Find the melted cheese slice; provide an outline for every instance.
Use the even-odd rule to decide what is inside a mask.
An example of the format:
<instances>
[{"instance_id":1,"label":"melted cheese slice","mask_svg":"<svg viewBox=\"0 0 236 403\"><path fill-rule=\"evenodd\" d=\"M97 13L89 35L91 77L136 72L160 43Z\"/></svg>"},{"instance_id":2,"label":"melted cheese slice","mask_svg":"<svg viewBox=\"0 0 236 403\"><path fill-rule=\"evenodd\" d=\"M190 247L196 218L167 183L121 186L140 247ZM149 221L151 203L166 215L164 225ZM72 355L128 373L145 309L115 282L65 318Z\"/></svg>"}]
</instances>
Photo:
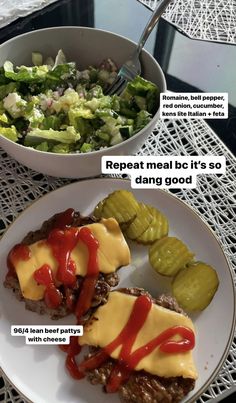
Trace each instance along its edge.
<instances>
[{"instance_id":1,"label":"melted cheese slice","mask_svg":"<svg viewBox=\"0 0 236 403\"><path fill-rule=\"evenodd\" d=\"M79 343L82 345L98 346L102 348L106 346L116 338L127 323L131 313L136 297L114 291L110 293L108 301L105 305L99 307L88 323L84 328L84 334L79 339ZM144 370L149 373L163 377L172 377L181 376L185 378L197 379L197 372L193 360L192 351L188 351L183 353L169 354L161 352L158 347L154 351L142 359L134 370ZM194 327L192 321L187 317L183 315L154 304L152 306L144 325L139 332L132 348L131 353L138 348L143 346L165 330L173 326L180 325L188 327L194 331ZM112 358L118 359L121 348L121 345L111 354ZM178 336L172 339L178 339Z\"/></svg>"},{"instance_id":2,"label":"melted cheese slice","mask_svg":"<svg viewBox=\"0 0 236 403\"><path fill-rule=\"evenodd\" d=\"M130 251L121 231L119 225L115 219L110 218L108 219L104 219L99 223L97 223L86 225L91 231L99 243L98 256L98 263L100 272L108 274L116 271L120 266L124 266L130 264ZM55 275L56 274L58 263L54 257L50 246L44 241L39 241L29 246L31 253L31 257L26 261L21 260L15 263L15 268L18 278L23 296L28 299L35 300L43 299L45 287L36 283L33 277L34 272L43 265L48 264L51 268ZM87 271L88 255L88 251L86 246L83 242L79 241L74 249L72 250L71 257L74 261L76 265L76 275L86 276Z\"/></svg>"}]
</instances>

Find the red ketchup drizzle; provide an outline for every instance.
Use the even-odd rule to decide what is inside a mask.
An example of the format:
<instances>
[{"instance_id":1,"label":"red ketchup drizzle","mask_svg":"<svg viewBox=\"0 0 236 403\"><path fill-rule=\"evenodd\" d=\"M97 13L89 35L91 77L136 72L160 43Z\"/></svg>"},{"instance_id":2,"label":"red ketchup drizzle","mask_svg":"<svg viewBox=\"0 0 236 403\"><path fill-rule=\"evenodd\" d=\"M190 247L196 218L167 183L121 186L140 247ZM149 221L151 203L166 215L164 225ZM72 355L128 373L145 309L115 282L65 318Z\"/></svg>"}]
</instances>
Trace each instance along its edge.
<instances>
[{"instance_id":1,"label":"red ketchup drizzle","mask_svg":"<svg viewBox=\"0 0 236 403\"><path fill-rule=\"evenodd\" d=\"M57 280L66 286L73 287L76 281L75 269L75 265L70 256L72 251L75 247L78 241L79 228L72 228L59 229L55 229L51 231L46 242L51 246L53 254L56 259L58 263L57 276Z\"/></svg>"},{"instance_id":2,"label":"red ketchup drizzle","mask_svg":"<svg viewBox=\"0 0 236 403\"><path fill-rule=\"evenodd\" d=\"M90 308L99 272L97 257L97 252L99 245L98 241L93 235L89 228L83 226L80 230L77 228L69 227L73 222L75 213L74 209L70 208L56 216L50 233L47 240L58 263L57 280L65 286L66 296L66 301L69 308L73 308L73 301L71 289L76 283L75 265L71 258L71 253L79 239L87 246L89 258L88 259L87 273L82 282L80 293L75 309L75 313L78 325L81 318L87 311ZM49 308L56 308L62 303L62 294L56 287L53 273L49 265L45 264L34 272L34 278L37 283L46 287L44 295L45 302ZM66 366L73 378L80 379L85 375L79 371L74 357L81 351L81 347L79 346L77 337L70 337L70 345L61 345L60 348L67 353ZM28 260L30 257L30 250L27 245L20 244L15 246L10 252L7 259L8 271L7 276L16 276L14 265L17 260Z\"/></svg>"},{"instance_id":3,"label":"red ketchup drizzle","mask_svg":"<svg viewBox=\"0 0 236 403\"><path fill-rule=\"evenodd\" d=\"M118 362L113 369L111 373L106 387L106 391L112 393L117 391L121 384L128 380L131 373L142 359L159 346L160 350L166 353L177 353L192 350L195 344L195 339L193 331L189 328L182 326L176 326L169 328L145 345L131 353L132 348L138 333L144 324L151 308L152 302L148 297L144 295L137 298L129 319L127 323L118 336L109 344L92 357L82 362L79 366L79 370L83 372L97 368L104 363L115 349L121 346L121 350L119 355ZM179 335L183 337L181 340L175 341L170 338L176 335Z\"/></svg>"},{"instance_id":4,"label":"red ketchup drizzle","mask_svg":"<svg viewBox=\"0 0 236 403\"><path fill-rule=\"evenodd\" d=\"M78 229L72 228L67 229L66 227L72 225L75 213L74 209L70 208L63 212L56 215L52 230L49 234L47 242L49 243L52 248L53 253L58 262L57 279L66 286L72 287L75 283L76 279L75 272L75 267L74 262L70 259L70 255L77 242Z\"/></svg>"},{"instance_id":5,"label":"red ketchup drizzle","mask_svg":"<svg viewBox=\"0 0 236 403\"><path fill-rule=\"evenodd\" d=\"M15 264L21 260L26 261L29 259L30 259L31 254L30 250L28 246L23 244L16 244L11 250L8 255L7 260L8 273L7 273L6 277L16 277L15 266Z\"/></svg>"},{"instance_id":6,"label":"red ketchup drizzle","mask_svg":"<svg viewBox=\"0 0 236 403\"><path fill-rule=\"evenodd\" d=\"M60 291L56 288L54 279L52 271L49 265L45 264L44 265L34 272L34 278L37 283L46 287L44 294L44 298L46 305L50 308L56 309L61 303L62 301L62 295Z\"/></svg>"},{"instance_id":7,"label":"red ketchup drizzle","mask_svg":"<svg viewBox=\"0 0 236 403\"><path fill-rule=\"evenodd\" d=\"M30 250L28 246L24 244L16 244L11 250L8 255L7 260L8 273L7 273L6 277L16 277L15 267L14 267L16 263L20 260L28 260L30 257ZM53 229L58 228L60 229L70 225L74 222L73 221L75 213L74 209L70 208L62 212L57 214L55 218L55 222L53 224Z\"/></svg>"},{"instance_id":8,"label":"red ketchup drizzle","mask_svg":"<svg viewBox=\"0 0 236 403\"><path fill-rule=\"evenodd\" d=\"M78 300L76 304L75 313L77 319L77 323L80 324L81 317L87 312L91 305L92 299L94 294L96 282L99 274L99 271L97 255L99 244L97 240L93 235L89 228L83 226L79 231L77 235L77 240L81 240L87 247L89 253L87 269L87 273L83 280ZM84 377L84 373L81 372L78 368L78 366L75 360L75 356L79 354L81 350L81 346L79 346L78 341L78 337L73 336L70 338L70 342L69 346L59 346L62 350L67 352L66 366L71 376L76 379L80 379Z\"/></svg>"}]
</instances>

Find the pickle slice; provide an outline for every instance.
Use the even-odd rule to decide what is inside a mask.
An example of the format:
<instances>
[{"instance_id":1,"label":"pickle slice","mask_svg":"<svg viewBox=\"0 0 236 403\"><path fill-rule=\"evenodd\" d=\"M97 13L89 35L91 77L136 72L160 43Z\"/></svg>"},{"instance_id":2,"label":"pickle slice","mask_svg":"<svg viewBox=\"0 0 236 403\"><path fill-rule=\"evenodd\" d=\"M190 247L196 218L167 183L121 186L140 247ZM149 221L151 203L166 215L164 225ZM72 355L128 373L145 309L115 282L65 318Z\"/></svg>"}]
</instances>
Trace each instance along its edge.
<instances>
[{"instance_id":1,"label":"pickle slice","mask_svg":"<svg viewBox=\"0 0 236 403\"><path fill-rule=\"evenodd\" d=\"M178 273L181 268L185 267L188 263L192 261L194 254L190 252L185 244L180 240L174 237L166 237L161 239L154 242L149 248L149 261L152 267L160 274L167 276L173 276Z\"/></svg>"},{"instance_id":2,"label":"pickle slice","mask_svg":"<svg viewBox=\"0 0 236 403\"><path fill-rule=\"evenodd\" d=\"M131 221L135 218L139 205L137 201L131 192L126 190L117 190L112 193L105 199L102 210L101 215L102 218L107 218L114 217L119 224L126 223Z\"/></svg>"},{"instance_id":3,"label":"pickle slice","mask_svg":"<svg viewBox=\"0 0 236 403\"><path fill-rule=\"evenodd\" d=\"M172 288L173 294L177 301L184 310L191 311L200 311L205 309L209 305L215 294L217 290L219 285L219 281L218 276L216 272L211 266L206 264L202 262L197 262L192 264L186 268L180 271L172 281Z\"/></svg>"},{"instance_id":4,"label":"pickle slice","mask_svg":"<svg viewBox=\"0 0 236 403\"><path fill-rule=\"evenodd\" d=\"M105 200L104 198L103 200L102 200L98 203L94 209L93 214L92 214L95 219L100 220L102 216L102 212Z\"/></svg>"},{"instance_id":5,"label":"pickle slice","mask_svg":"<svg viewBox=\"0 0 236 403\"><path fill-rule=\"evenodd\" d=\"M147 206L149 210L152 215L153 219L151 224L144 233L139 236L136 240L138 242L144 244L151 244L157 240L167 235L168 234L169 226L168 221L165 215L155 208L151 206Z\"/></svg>"},{"instance_id":6,"label":"pickle slice","mask_svg":"<svg viewBox=\"0 0 236 403\"><path fill-rule=\"evenodd\" d=\"M136 238L143 234L152 222L153 218L147 206L143 203L139 203L139 207L136 213L136 215L134 219L128 227L126 228L125 233L128 238L132 240L136 240Z\"/></svg>"}]
</instances>

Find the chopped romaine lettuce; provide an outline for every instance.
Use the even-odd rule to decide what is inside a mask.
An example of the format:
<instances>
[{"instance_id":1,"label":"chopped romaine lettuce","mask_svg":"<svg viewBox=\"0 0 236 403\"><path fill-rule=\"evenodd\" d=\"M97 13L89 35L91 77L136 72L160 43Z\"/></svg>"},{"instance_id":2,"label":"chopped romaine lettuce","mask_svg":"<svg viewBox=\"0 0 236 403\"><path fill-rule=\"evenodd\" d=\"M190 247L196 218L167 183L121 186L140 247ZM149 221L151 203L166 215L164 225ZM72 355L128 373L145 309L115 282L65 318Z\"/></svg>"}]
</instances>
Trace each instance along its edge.
<instances>
[{"instance_id":1,"label":"chopped romaine lettuce","mask_svg":"<svg viewBox=\"0 0 236 403\"><path fill-rule=\"evenodd\" d=\"M66 154L70 153L71 149L70 144L60 143L55 145L54 145L50 151L54 153L57 153Z\"/></svg>"},{"instance_id":2,"label":"chopped romaine lettuce","mask_svg":"<svg viewBox=\"0 0 236 403\"><path fill-rule=\"evenodd\" d=\"M83 153L91 152L92 151L92 147L91 144L87 143L83 143L83 145L81 147L80 151Z\"/></svg>"},{"instance_id":3,"label":"chopped romaine lettuce","mask_svg":"<svg viewBox=\"0 0 236 403\"><path fill-rule=\"evenodd\" d=\"M9 93L13 93L17 91L19 87L19 84L15 82L10 82L10 83L3 85L0 86L0 100L3 100Z\"/></svg>"},{"instance_id":4,"label":"chopped romaine lettuce","mask_svg":"<svg viewBox=\"0 0 236 403\"><path fill-rule=\"evenodd\" d=\"M70 122L74 122L73 124L71 123L75 128L80 134L81 136L86 137L89 135L93 134L94 131L91 122L93 122L94 121L80 117L75 114L73 118L73 111L68 112L70 113L71 112L70 117L71 115L72 120L70 120Z\"/></svg>"},{"instance_id":5,"label":"chopped romaine lettuce","mask_svg":"<svg viewBox=\"0 0 236 403\"><path fill-rule=\"evenodd\" d=\"M124 99L121 99L120 102L120 114L128 118L134 119L136 117L137 113L137 111L133 104L133 100L128 101Z\"/></svg>"},{"instance_id":6,"label":"chopped romaine lettuce","mask_svg":"<svg viewBox=\"0 0 236 403\"><path fill-rule=\"evenodd\" d=\"M40 129L47 130L51 129L55 130L59 130L61 127L65 118L65 114L61 113L57 115L50 115L44 118L41 123L40 125Z\"/></svg>"},{"instance_id":7,"label":"chopped romaine lettuce","mask_svg":"<svg viewBox=\"0 0 236 403\"><path fill-rule=\"evenodd\" d=\"M103 96L99 98L93 98L90 100L85 102L85 106L89 107L93 112L95 112L99 109L111 109L112 105L112 98L109 96Z\"/></svg>"},{"instance_id":8,"label":"chopped romaine lettuce","mask_svg":"<svg viewBox=\"0 0 236 403\"><path fill-rule=\"evenodd\" d=\"M35 149L39 151L43 151L45 152L49 151L49 146L47 142L45 141L41 143L36 146Z\"/></svg>"},{"instance_id":9,"label":"chopped romaine lettuce","mask_svg":"<svg viewBox=\"0 0 236 403\"><path fill-rule=\"evenodd\" d=\"M5 61L4 66L5 76L10 79L14 81L27 82L35 82L42 81L45 79L48 72L48 66L45 65L39 66L28 67L24 66L17 67L17 71L15 73L13 65L10 61Z\"/></svg>"},{"instance_id":10,"label":"chopped romaine lettuce","mask_svg":"<svg viewBox=\"0 0 236 403\"><path fill-rule=\"evenodd\" d=\"M37 128L32 130L26 134L25 139L25 145L29 146L33 146L42 142L45 140L55 142L68 144L75 143L80 139L80 134L76 132L75 128L72 126L68 126L66 130L58 131L52 129L46 130L39 129Z\"/></svg>"},{"instance_id":11,"label":"chopped romaine lettuce","mask_svg":"<svg viewBox=\"0 0 236 403\"><path fill-rule=\"evenodd\" d=\"M140 76L136 76L132 81L128 83L126 91L127 90L131 95L145 96L148 91L156 89L156 85L146 80Z\"/></svg>"},{"instance_id":12,"label":"chopped romaine lettuce","mask_svg":"<svg viewBox=\"0 0 236 403\"><path fill-rule=\"evenodd\" d=\"M145 97L136 95L135 97L134 95L134 100L136 104L140 110L147 110L147 102Z\"/></svg>"},{"instance_id":13,"label":"chopped romaine lettuce","mask_svg":"<svg viewBox=\"0 0 236 403\"><path fill-rule=\"evenodd\" d=\"M57 65L51 69L48 73L46 78L49 80L58 81L62 80L67 79L75 74L75 63L71 63L73 62L70 63Z\"/></svg>"},{"instance_id":14,"label":"chopped romaine lettuce","mask_svg":"<svg viewBox=\"0 0 236 403\"><path fill-rule=\"evenodd\" d=\"M68 63L62 50L58 51L55 61L51 58L45 61L40 53L34 51L32 58L34 66L29 67L25 66L14 67L8 60L0 70L0 125L8 138L34 148L40 151L62 153L86 153L117 144L132 136L149 123L158 108L159 96L159 90L156 85L138 76L128 84L121 96L114 95L110 96L104 95L105 90L117 76L115 64L110 60L105 61L98 67L91 66L80 72L73 62Z\"/></svg>"},{"instance_id":15,"label":"chopped romaine lettuce","mask_svg":"<svg viewBox=\"0 0 236 403\"><path fill-rule=\"evenodd\" d=\"M83 99L81 100L77 92L74 90L70 88L68 88L64 93L64 95L63 95L56 100L52 100L51 108L53 109L58 113L62 110L67 112L68 110L74 106L76 107L83 103Z\"/></svg>"},{"instance_id":16,"label":"chopped romaine lettuce","mask_svg":"<svg viewBox=\"0 0 236 403\"><path fill-rule=\"evenodd\" d=\"M17 141L19 137L19 134L18 134L16 129L15 126L12 125L11 127L0 127L0 135L4 136L5 137L14 142L18 142Z\"/></svg>"},{"instance_id":17,"label":"chopped romaine lettuce","mask_svg":"<svg viewBox=\"0 0 236 403\"><path fill-rule=\"evenodd\" d=\"M7 113L1 113L0 116L0 123L1 127L3 124L4 126L9 124L10 122L9 117L5 114Z\"/></svg>"},{"instance_id":18,"label":"chopped romaine lettuce","mask_svg":"<svg viewBox=\"0 0 236 403\"><path fill-rule=\"evenodd\" d=\"M44 114L37 108L33 106L32 108L27 110L23 116L25 119L29 121L30 127L31 128L37 128L44 120Z\"/></svg>"},{"instance_id":19,"label":"chopped romaine lettuce","mask_svg":"<svg viewBox=\"0 0 236 403\"><path fill-rule=\"evenodd\" d=\"M118 118L118 114L114 111L111 109L106 108L102 109L101 110L100 108L96 110L95 115L100 118L104 120L104 118L109 117Z\"/></svg>"},{"instance_id":20,"label":"chopped romaine lettuce","mask_svg":"<svg viewBox=\"0 0 236 403\"><path fill-rule=\"evenodd\" d=\"M101 86L99 85L97 85L93 87L88 91L87 95L87 99L92 100L95 98L99 98L104 97L103 91Z\"/></svg>"},{"instance_id":21,"label":"chopped romaine lettuce","mask_svg":"<svg viewBox=\"0 0 236 403\"><path fill-rule=\"evenodd\" d=\"M71 108L68 112L69 123L74 126L77 127L77 122L78 118L89 119L89 120L95 118L95 116L91 111L89 108L86 108L82 106L81 107L75 108Z\"/></svg>"},{"instance_id":22,"label":"chopped romaine lettuce","mask_svg":"<svg viewBox=\"0 0 236 403\"><path fill-rule=\"evenodd\" d=\"M5 71L3 67L0 67L0 85L4 85L8 83L9 83L10 80L7 78L6 79L5 72Z\"/></svg>"},{"instance_id":23,"label":"chopped romaine lettuce","mask_svg":"<svg viewBox=\"0 0 236 403\"><path fill-rule=\"evenodd\" d=\"M147 125L151 120L151 114L146 111L142 110L137 115L134 126L135 132L139 131Z\"/></svg>"},{"instance_id":24,"label":"chopped romaine lettuce","mask_svg":"<svg viewBox=\"0 0 236 403\"><path fill-rule=\"evenodd\" d=\"M139 76L138 76L134 78L134 80L129 83L128 84L126 89L124 93L134 96L136 103L138 106L140 110L146 110L150 113L154 114L156 111L158 107L159 101L159 94L160 94L159 90L155 84ZM144 98L144 100L141 100L140 96ZM145 100L145 106L143 103ZM125 94L122 95L125 96Z\"/></svg>"},{"instance_id":25,"label":"chopped romaine lettuce","mask_svg":"<svg viewBox=\"0 0 236 403\"><path fill-rule=\"evenodd\" d=\"M110 141L110 137L108 133L105 133L103 129L98 129L96 132L96 134L100 139L104 141L105 141L108 145Z\"/></svg>"}]
</instances>

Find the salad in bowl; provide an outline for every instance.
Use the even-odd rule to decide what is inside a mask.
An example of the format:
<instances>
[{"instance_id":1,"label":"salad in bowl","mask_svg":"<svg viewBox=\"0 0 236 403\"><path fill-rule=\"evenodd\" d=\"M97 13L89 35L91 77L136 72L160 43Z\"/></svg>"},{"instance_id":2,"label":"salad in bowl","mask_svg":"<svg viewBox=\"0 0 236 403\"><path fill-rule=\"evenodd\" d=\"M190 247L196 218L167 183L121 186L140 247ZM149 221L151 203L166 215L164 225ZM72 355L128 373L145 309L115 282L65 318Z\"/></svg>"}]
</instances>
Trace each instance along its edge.
<instances>
[{"instance_id":1,"label":"salad in bowl","mask_svg":"<svg viewBox=\"0 0 236 403\"><path fill-rule=\"evenodd\" d=\"M99 66L90 66L82 71L78 70L75 62L68 62L63 51L59 50L55 60L50 56L44 60L42 54L38 52L32 52L32 60L33 66L21 66L15 67L12 62L6 61L0 71L0 133L5 137L20 144L40 151L65 154L70 153L85 153L99 150L118 144L131 137L142 129L151 121L159 106L159 95L160 91L157 85L139 76L129 83L121 96L113 95L106 95L106 91L117 75L117 65L110 59L103 60Z\"/></svg>"},{"instance_id":2,"label":"salad in bowl","mask_svg":"<svg viewBox=\"0 0 236 403\"><path fill-rule=\"evenodd\" d=\"M0 128L0 147L19 163L40 173L56 177L75 178L93 177L101 174L101 158L106 155L133 155L138 152L155 127L159 114L159 103L160 93L166 91L166 81L163 71L152 55L144 49L139 56L142 68L141 76L130 82L121 96L107 96L107 90L117 75L117 71L133 52L136 46L135 42L114 33L94 28L66 26L35 30L15 37L0 45Z\"/></svg>"}]
</instances>

